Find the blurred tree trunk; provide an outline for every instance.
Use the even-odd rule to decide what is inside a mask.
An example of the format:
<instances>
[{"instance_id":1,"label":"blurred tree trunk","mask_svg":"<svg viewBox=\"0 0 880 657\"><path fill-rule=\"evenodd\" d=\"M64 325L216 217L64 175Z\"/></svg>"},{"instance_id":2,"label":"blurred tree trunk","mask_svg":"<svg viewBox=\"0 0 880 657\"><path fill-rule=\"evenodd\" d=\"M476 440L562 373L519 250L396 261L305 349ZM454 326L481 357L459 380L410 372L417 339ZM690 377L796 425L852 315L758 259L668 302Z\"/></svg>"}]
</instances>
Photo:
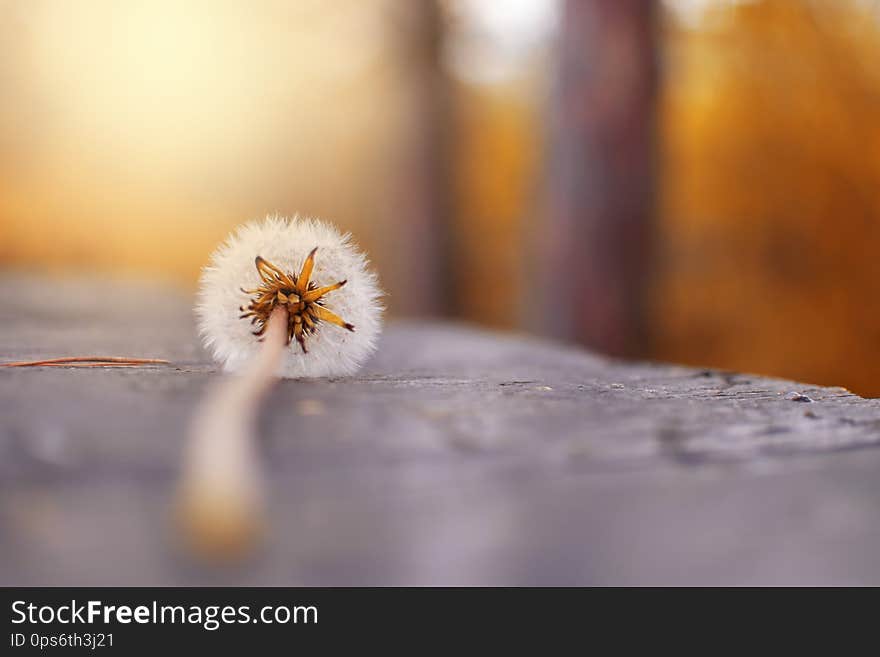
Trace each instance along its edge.
<instances>
[{"instance_id":1,"label":"blurred tree trunk","mask_svg":"<svg viewBox=\"0 0 880 657\"><path fill-rule=\"evenodd\" d=\"M404 55L411 82L409 112L412 122L400 174L398 209L404 219L398 223L403 234L399 241L409 252L404 259L407 264L406 278L408 282L401 298L395 300L396 309L406 314L421 315L447 315L454 311L450 290L451 259L452 251L450 223L451 193L450 169L451 133L451 101L450 84L441 62L445 23L444 16L437 0L417 0L403 4L409 26L405 33Z\"/></svg>"},{"instance_id":2,"label":"blurred tree trunk","mask_svg":"<svg viewBox=\"0 0 880 657\"><path fill-rule=\"evenodd\" d=\"M545 331L562 338L573 339L610 354L626 356L642 355L647 351L646 304L653 228L655 120L657 80L657 6L653 0L566 0L563 11L558 67L552 114L550 162L548 171L549 215L541 241L544 278L532 297L545 303L539 318Z\"/></svg>"}]
</instances>

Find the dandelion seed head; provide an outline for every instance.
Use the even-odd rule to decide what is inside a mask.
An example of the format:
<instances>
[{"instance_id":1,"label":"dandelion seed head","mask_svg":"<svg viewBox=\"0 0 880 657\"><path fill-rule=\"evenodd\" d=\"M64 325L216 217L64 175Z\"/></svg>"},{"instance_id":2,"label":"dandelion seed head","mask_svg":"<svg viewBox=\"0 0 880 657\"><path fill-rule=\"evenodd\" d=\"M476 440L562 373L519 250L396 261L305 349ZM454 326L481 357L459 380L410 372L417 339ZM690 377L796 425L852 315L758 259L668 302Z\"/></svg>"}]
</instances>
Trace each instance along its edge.
<instances>
[{"instance_id":1,"label":"dandelion seed head","mask_svg":"<svg viewBox=\"0 0 880 657\"><path fill-rule=\"evenodd\" d=\"M299 320L296 337L286 349L278 374L286 378L345 376L356 372L375 349L382 322L381 289L365 255L353 244L350 234L342 234L332 225L316 219L272 217L248 223L236 229L212 255L209 263L202 271L196 309L199 330L205 345L226 371L240 371L260 350L259 328L270 297L265 291L276 282L270 268L257 266L257 258L286 274L294 283L313 252L309 288L333 287L308 309L291 304L290 337L294 336L294 320L297 308L306 312ZM279 299L288 304L287 287L278 276ZM345 319L340 325L318 319L318 314ZM353 325L354 330L346 330L346 325ZM345 286L334 287L343 281Z\"/></svg>"}]
</instances>

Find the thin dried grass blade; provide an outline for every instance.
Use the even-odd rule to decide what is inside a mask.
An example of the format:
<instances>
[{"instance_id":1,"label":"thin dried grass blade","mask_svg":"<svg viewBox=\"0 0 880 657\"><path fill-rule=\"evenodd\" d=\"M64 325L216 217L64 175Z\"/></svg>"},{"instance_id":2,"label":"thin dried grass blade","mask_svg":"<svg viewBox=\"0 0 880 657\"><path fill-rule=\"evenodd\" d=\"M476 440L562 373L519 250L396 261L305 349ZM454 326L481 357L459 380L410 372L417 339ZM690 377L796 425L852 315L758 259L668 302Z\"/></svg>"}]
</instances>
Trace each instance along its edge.
<instances>
[{"instance_id":1,"label":"thin dried grass blade","mask_svg":"<svg viewBox=\"0 0 880 657\"><path fill-rule=\"evenodd\" d=\"M85 357L66 357L28 361L20 361L8 363L0 363L0 367L28 367L51 366L129 366L152 365L169 365L171 361L160 359L154 359L119 357L83 356Z\"/></svg>"}]
</instances>

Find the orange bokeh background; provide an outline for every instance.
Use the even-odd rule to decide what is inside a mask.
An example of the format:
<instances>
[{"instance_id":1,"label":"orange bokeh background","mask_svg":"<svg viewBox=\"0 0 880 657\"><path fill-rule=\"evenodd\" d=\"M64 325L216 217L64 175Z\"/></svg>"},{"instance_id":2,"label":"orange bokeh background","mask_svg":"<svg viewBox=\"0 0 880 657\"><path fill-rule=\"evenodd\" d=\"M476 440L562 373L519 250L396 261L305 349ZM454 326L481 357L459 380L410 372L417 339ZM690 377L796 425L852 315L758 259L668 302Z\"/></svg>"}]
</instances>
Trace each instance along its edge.
<instances>
[{"instance_id":1,"label":"orange bokeh background","mask_svg":"<svg viewBox=\"0 0 880 657\"><path fill-rule=\"evenodd\" d=\"M552 113L555 47L563 1L519 0L510 4L460 0L437 2L303 0L150 2L7 0L0 7L0 268L67 275L91 269L115 276L149 276L191 290L209 253L234 225L275 211L325 217L352 231L377 264L393 315L448 315L499 328L538 330L528 278L542 266L529 246L546 224L548 175L547 117ZM639 356L772 374L880 395L880 309L880 13L875 5L857 0L757 0L751 1L672 0L658 4L659 62L656 247L649 290L649 336ZM444 227L442 241L416 217L431 197L431 214ZM428 287L425 263L434 260L443 290ZM444 166L423 170L417 165L443 148Z\"/></svg>"}]
</instances>

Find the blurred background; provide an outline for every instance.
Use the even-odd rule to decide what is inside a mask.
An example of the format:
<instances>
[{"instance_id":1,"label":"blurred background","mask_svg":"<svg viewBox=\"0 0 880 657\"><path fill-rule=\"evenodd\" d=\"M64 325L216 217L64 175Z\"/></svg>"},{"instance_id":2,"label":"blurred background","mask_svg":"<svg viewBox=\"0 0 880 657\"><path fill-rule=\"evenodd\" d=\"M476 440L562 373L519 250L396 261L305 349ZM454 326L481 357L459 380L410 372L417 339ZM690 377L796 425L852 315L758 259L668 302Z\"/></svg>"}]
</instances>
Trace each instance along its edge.
<instances>
[{"instance_id":1,"label":"blurred background","mask_svg":"<svg viewBox=\"0 0 880 657\"><path fill-rule=\"evenodd\" d=\"M880 396L880 0L173 0L132 1L0 0L0 270L63 274L79 271L162 279L191 292L208 254L235 224L273 212L321 216L353 232L379 269L391 315L450 317L578 342L610 354L728 368L843 386L864 395Z\"/></svg>"}]
</instances>

